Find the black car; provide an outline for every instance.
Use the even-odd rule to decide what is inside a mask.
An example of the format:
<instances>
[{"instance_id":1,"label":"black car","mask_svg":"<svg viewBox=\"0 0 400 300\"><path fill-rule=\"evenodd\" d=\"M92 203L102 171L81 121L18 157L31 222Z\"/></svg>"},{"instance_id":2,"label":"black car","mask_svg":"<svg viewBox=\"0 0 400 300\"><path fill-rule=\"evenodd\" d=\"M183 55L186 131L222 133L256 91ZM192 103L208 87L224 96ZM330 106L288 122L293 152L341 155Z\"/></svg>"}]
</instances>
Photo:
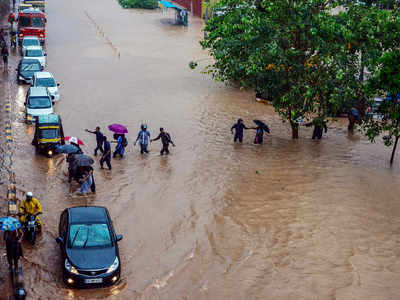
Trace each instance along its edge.
<instances>
[{"instance_id":1,"label":"black car","mask_svg":"<svg viewBox=\"0 0 400 300\"><path fill-rule=\"evenodd\" d=\"M85 207L74 207L66 209L61 214L59 226L59 236L56 240L60 246L62 254L63 279L68 286L84 288L87 287L101 287L111 285L115 283L119 280L121 267L117 242L122 239L122 235L116 235L108 211L105 207L93 206Z\"/></svg>"},{"instance_id":2,"label":"black car","mask_svg":"<svg viewBox=\"0 0 400 300\"><path fill-rule=\"evenodd\" d=\"M20 60L17 70L16 68L17 74L17 82L20 83L25 82L29 84L32 82L32 79L35 72L38 72L43 70L43 68L38 60L34 59L28 59L24 58Z\"/></svg>"}]
</instances>

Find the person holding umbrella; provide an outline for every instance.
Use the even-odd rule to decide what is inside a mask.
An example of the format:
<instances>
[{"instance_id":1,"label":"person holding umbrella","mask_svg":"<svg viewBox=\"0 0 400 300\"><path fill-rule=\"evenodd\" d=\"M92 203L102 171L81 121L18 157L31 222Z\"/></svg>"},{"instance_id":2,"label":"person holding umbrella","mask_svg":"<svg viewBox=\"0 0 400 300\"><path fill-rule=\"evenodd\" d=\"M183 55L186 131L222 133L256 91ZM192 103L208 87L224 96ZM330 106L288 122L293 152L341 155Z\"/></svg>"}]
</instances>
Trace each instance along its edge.
<instances>
[{"instance_id":1,"label":"person holding umbrella","mask_svg":"<svg viewBox=\"0 0 400 300\"><path fill-rule=\"evenodd\" d=\"M85 129L85 131L96 135L96 140L97 146L94 150L94 156L97 156L97 153L98 149L101 153L105 153L104 152L102 145L103 147L103 139L104 135L101 133L100 128L98 125L95 130L96 131L90 131L87 129Z\"/></svg>"},{"instance_id":2,"label":"person holding umbrella","mask_svg":"<svg viewBox=\"0 0 400 300\"><path fill-rule=\"evenodd\" d=\"M171 139L169 133L164 131L164 128L161 127L160 130L160 134L154 139L150 140L150 143L157 140L161 139L161 141L163 146L160 152L160 155L163 155L164 153L168 154L170 153L168 148L170 142L175 148L175 145Z\"/></svg>"},{"instance_id":3,"label":"person holding umbrella","mask_svg":"<svg viewBox=\"0 0 400 300\"><path fill-rule=\"evenodd\" d=\"M265 132L270 133L270 131L267 125L261 121L259 120L254 120L254 123L258 126L250 129L255 129L256 131L256 135L254 140L254 144L262 144L263 142L264 131L267 131Z\"/></svg>"},{"instance_id":4,"label":"person holding umbrella","mask_svg":"<svg viewBox=\"0 0 400 300\"><path fill-rule=\"evenodd\" d=\"M129 132L128 131L126 127L120 124L112 124L108 126L108 127L110 131L114 132L113 136L117 145L113 154L114 159L118 153L122 159L123 156L126 148L128 144L125 134Z\"/></svg>"},{"instance_id":5,"label":"person holding umbrella","mask_svg":"<svg viewBox=\"0 0 400 300\"><path fill-rule=\"evenodd\" d=\"M141 154L148 153L150 152L147 149L150 138L150 133L147 129L147 125L146 124L142 124L141 126L141 130L139 132L136 140L134 144L135 146L138 140L139 141L140 149Z\"/></svg>"},{"instance_id":6,"label":"person holding umbrella","mask_svg":"<svg viewBox=\"0 0 400 300\"><path fill-rule=\"evenodd\" d=\"M4 232L4 240L6 244L6 250L7 258L10 268L11 269L18 270L18 262L19 258L23 256L22 248L21 245L21 241L23 236L23 232L21 228L21 223L16 219L12 217L4 217L0 219L0 230Z\"/></svg>"}]
</instances>

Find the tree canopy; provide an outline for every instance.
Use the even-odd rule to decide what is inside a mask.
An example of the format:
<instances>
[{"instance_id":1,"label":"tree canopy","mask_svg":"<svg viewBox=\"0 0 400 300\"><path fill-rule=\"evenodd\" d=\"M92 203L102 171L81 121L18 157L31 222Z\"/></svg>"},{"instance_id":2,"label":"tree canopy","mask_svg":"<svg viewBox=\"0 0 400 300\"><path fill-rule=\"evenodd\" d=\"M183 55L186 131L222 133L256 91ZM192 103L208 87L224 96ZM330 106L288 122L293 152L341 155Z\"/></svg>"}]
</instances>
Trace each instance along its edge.
<instances>
[{"instance_id":1,"label":"tree canopy","mask_svg":"<svg viewBox=\"0 0 400 300\"><path fill-rule=\"evenodd\" d=\"M319 0L268 0L252 2L241 0L221 0L217 5L217 14L206 23L205 30L206 36L200 45L209 50L215 61L205 69L218 81L237 81L244 87L251 87L266 95L283 120L290 122L293 139L298 137L298 119L325 118L330 115L334 115L346 105L353 106L354 102L362 100L367 101L368 95L363 82L364 70L373 71L377 68L379 58L386 49L393 45L394 35L398 32L392 11L379 8L387 1L341 1Z\"/></svg>"}]
</instances>

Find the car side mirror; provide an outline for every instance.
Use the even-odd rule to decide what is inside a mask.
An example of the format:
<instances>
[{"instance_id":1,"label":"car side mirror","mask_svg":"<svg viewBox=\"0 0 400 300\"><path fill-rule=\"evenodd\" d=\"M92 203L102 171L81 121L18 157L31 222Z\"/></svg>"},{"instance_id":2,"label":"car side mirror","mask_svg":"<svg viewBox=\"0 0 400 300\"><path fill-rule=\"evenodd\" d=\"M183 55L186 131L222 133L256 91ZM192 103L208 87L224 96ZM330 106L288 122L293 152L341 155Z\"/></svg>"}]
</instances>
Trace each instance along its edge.
<instances>
[{"instance_id":1,"label":"car side mirror","mask_svg":"<svg viewBox=\"0 0 400 300\"><path fill-rule=\"evenodd\" d=\"M51 95L51 99L54 100L55 98L55 96L53 95Z\"/></svg>"},{"instance_id":2,"label":"car side mirror","mask_svg":"<svg viewBox=\"0 0 400 300\"><path fill-rule=\"evenodd\" d=\"M57 86L60 86L60 83L57 83Z\"/></svg>"},{"instance_id":3,"label":"car side mirror","mask_svg":"<svg viewBox=\"0 0 400 300\"><path fill-rule=\"evenodd\" d=\"M44 56L47 56L47 53L44 53Z\"/></svg>"},{"instance_id":4,"label":"car side mirror","mask_svg":"<svg viewBox=\"0 0 400 300\"><path fill-rule=\"evenodd\" d=\"M64 245L64 241L62 237L57 237L56 240L57 243L62 245L63 243Z\"/></svg>"},{"instance_id":5,"label":"car side mirror","mask_svg":"<svg viewBox=\"0 0 400 300\"><path fill-rule=\"evenodd\" d=\"M120 235L116 235L116 240L117 242L122 240L123 239L123 235L119 234Z\"/></svg>"}]
</instances>

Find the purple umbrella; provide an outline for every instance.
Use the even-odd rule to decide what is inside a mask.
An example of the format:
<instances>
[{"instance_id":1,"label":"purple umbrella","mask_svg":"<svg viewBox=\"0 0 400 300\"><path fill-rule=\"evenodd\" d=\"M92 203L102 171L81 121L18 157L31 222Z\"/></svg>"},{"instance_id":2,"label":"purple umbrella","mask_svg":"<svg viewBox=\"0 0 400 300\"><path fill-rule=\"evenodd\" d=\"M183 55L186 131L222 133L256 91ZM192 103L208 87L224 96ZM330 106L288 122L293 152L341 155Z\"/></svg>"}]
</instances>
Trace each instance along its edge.
<instances>
[{"instance_id":1,"label":"purple umbrella","mask_svg":"<svg viewBox=\"0 0 400 300\"><path fill-rule=\"evenodd\" d=\"M126 127L120 124L111 124L113 125L109 125L108 128L111 131L118 134L123 134L128 133L128 131Z\"/></svg>"}]
</instances>

